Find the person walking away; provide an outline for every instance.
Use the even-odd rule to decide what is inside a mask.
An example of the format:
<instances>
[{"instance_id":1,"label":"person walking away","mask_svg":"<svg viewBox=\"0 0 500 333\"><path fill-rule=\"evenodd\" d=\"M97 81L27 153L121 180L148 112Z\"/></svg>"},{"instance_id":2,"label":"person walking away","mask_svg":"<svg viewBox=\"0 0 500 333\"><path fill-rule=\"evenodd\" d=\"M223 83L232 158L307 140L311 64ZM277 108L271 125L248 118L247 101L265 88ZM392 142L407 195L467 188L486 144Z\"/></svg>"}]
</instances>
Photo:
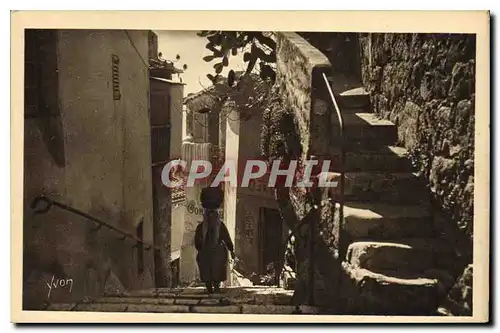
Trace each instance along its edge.
<instances>
[{"instance_id":1,"label":"person walking away","mask_svg":"<svg viewBox=\"0 0 500 333\"><path fill-rule=\"evenodd\" d=\"M228 250L234 260L235 256L234 247L227 228L224 223L220 220L217 210L220 206L222 202L222 195L220 189L207 187L203 189L200 197L204 211L203 221L197 227L195 233L195 247L198 252L196 258L199 269L201 280L204 282L209 293L220 292L220 283L227 279Z\"/></svg>"}]
</instances>

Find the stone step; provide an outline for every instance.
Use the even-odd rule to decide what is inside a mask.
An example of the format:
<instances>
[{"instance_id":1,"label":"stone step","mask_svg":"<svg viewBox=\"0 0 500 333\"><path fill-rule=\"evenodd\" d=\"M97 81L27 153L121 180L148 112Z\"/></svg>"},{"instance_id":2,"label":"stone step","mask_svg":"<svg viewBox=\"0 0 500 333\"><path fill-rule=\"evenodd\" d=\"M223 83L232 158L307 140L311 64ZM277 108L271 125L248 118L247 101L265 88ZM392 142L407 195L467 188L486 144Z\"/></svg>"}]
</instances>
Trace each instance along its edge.
<instances>
[{"instance_id":1,"label":"stone step","mask_svg":"<svg viewBox=\"0 0 500 333\"><path fill-rule=\"evenodd\" d=\"M391 121L384 119L380 119L375 113L344 113L344 134L347 146L351 147L355 143L359 146L363 147L367 146L369 147L387 145L394 145L398 139L397 127ZM340 139L335 139L339 134L339 127L336 125L332 125L332 132L334 145L335 147L335 142L340 142Z\"/></svg>"},{"instance_id":2,"label":"stone step","mask_svg":"<svg viewBox=\"0 0 500 333\"><path fill-rule=\"evenodd\" d=\"M416 173L408 172L347 172L345 175L345 184L344 193L346 201L371 202L379 202L398 203L403 204L408 203L419 204L428 204L428 200L429 196L425 180ZM339 191L336 187L332 192Z\"/></svg>"},{"instance_id":3,"label":"stone step","mask_svg":"<svg viewBox=\"0 0 500 333\"><path fill-rule=\"evenodd\" d=\"M395 172L408 171L412 171L413 167L411 162L407 156L408 152L405 148L396 146L379 146L372 150L359 148L355 149L351 145L350 150L346 150L345 155L345 164L344 166L346 171L390 171ZM341 153L339 149L334 149L332 155L327 158L331 160L332 170L336 171L336 169L341 170L336 166L340 166Z\"/></svg>"},{"instance_id":4,"label":"stone step","mask_svg":"<svg viewBox=\"0 0 500 333\"><path fill-rule=\"evenodd\" d=\"M391 276L400 277L407 277L417 275L428 270L436 269L440 266L440 262L436 259L441 255L437 252L448 250L443 246L439 246L431 240L423 239L418 240L413 239L394 242L360 241L350 244L347 251L346 262L354 268L360 268L369 270L378 273L386 273L390 272Z\"/></svg>"},{"instance_id":5,"label":"stone step","mask_svg":"<svg viewBox=\"0 0 500 333\"><path fill-rule=\"evenodd\" d=\"M192 287L180 289L163 288L131 291L120 295L108 295L100 298L88 299L79 304L51 304L48 309L55 311L86 311L109 312L140 312L163 313L248 313L263 314L310 314L325 313L323 308L301 305L292 305L292 299L293 291L276 287L255 286L251 287L234 287L222 288L220 293L207 294L204 288Z\"/></svg>"},{"instance_id":6,"label":"stone step","mask_svg":"<svg viewBox=\"0 0 500 333\"><path fill-rule=\"evenodd\" d=\"M121 303L108 303L96 302L79 304L75 306L71 306L66 304L55 304L49 307L48 310L59 311L72 311L95 312L133 312L156 313L187 313L191 312L190 306L184 305L175 305L155 304L143 303L145 304L135 303L128 303L125 298Z\"/></svg>"},{"instance_id":7,"label":"stone step","mask_svg":"<svg viewBox=\"0 0 500 333\"><path fill-rule=\"evenodd\" d=\"M152 299L172 299L172 304L183 305L189 305L240 304L259 304L290 305L292 302L293 290L287 290L278 287L260 286L254 286L250 287L235 287L221 288L221 292L218 293L208 294L203 287L192 287L181 289L175 289L163 288L144 290L135 290L124 294L126 295L107 295L108 298L102 298L106 301L109 297L114 300L121 298L130 299L134 299L134 302L139 302L145 298L149 302L155 303Z\"/></svg>"},{"instance_id":8,"label":"stone step","mask_svg":"<svg viewBox=\"0 0 500 333\"><path fill-rule=\"evenodd\" d=\"M396 205L380 203L346 202L344 206L344 234L352 241L367 239L376 240L398 239L408 237L412 237L431 236L433 231L432 224L431 215L428 208L422 205Z\"/></svg>"},{"instance_id":9,"label":"stone step","mask_svg":"<svg viewBox=\"0 0 500 333\"><path fill-rule=\"evenodd\" d=\"M355 88L340 92L336 97L341 108L341 111L345 112L350 109L360 108L358 109L368 110L370 106L370 96L368 91L362 87L357 87L359 88Z\"/></svg>"},{"instance_id":10,"label":"stone step","mask_svg":"<svg viewBox=\"0 0 500 333\"><path fill-rule=\"evenodd\" d=\"M232 303L229 300L224 298L194 297L184 297L180 296L172 297L164 297L151 298L137 297L105 297L99 298L94 301L96 303L121 303L126 302L129 304L141 304L164 305L188 305L186 306L195 305L228 305Z\"/></svg>"},{"instance_id":11,"label":"stone step","mask_svg":"<svg viewBox=\"0 0 500 333\"><path fill-rule=\"evenodd\" d=\"M72 311L95 312L127 312L150 313L212 313L235 314L317 314L322 313L322 309L318 307L302 305L300 306L291 305L245 304L211 305L207 304L189 305L161 304L147 301L143 303L139 303L132 299L125 297L120 301L108 299L109 303L102 300L98 302L79 304L54 304L48 307L47 310L56 311Z\"/></svg>"},{"instance_id":12,"label":"stone step","mask_svg":"<svg viewBox=\"0 0 500 333\"><path fill-rule=\"evenodd\" d=\"M437 270L430 270L412 278L399 278L384 274L376 273L366 269L352 266L344 262L342 266L344 274L341 287L343 299L345 303L345 310L347 314L378 315L432 315L438 307L440 302L453 282L453 278L446 272Z\"/></svg>"}]
</instances>

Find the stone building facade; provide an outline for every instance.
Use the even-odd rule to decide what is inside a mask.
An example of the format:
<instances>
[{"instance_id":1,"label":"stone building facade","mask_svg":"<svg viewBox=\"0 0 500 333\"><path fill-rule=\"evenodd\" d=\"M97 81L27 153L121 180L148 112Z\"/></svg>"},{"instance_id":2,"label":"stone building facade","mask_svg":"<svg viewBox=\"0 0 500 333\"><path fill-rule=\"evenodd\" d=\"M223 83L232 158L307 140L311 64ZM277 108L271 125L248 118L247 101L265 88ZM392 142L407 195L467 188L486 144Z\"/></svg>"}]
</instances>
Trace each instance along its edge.
<instances>
[{"instance_id":1,"label":"stone building facade","mask_svg":"<svg viewBox=\"0 0 500 333\"><path fill-rule=\"evenodd\" d=\"M95 224L79 216L55 207L47 213L35 215L31 207L32 201L36 196L43 195L83 211L149 243L153 243L153 221L150 128L148 113L148 69L144 63L148 56L148 31L100 30L26 30L24 158L23 265L23 307L27 309L40 308L45 302L68 301L78 302L84 296L93 296L116 290L154 287L154 251L129 239L122 240L120 235L103 227L97 231ZM73 279L72 289L64 288L53 290L49 297L47 285L53 279Z\"/></svg>"}]
</instances>

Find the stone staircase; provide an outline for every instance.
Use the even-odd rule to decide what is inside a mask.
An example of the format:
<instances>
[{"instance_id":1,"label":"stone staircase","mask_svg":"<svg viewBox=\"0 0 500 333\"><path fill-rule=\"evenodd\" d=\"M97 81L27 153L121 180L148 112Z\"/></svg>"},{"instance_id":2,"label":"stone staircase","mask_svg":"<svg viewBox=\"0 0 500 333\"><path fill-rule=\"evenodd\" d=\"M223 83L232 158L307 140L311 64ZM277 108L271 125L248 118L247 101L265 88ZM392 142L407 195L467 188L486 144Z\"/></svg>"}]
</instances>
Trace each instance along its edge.
<instances>
[{"instance_id":1,"label":"stone staircase","mask_svg":"<svg viewBox=\"0 0 500 333\"><path fill-rule=\"evenodd\" d=\"M222 288L220 293L209 294L201 287L191 287L179 289L167 289L163 288L134 291L121 294L110 294L106 296L93 299L88 298L78 303L52 304L45 310L56 311L112 312L166 313L185 313L240 314L316 314L325 313L325 311L315 307L303 305L299 306L292 305L293 291L275 287L259 286L251 287L234 287Z\"/></svg>"},{"instance_id":2,"label":"stone staircase","mask_svg":"<svg viewBox=\"0 0 500 333\"><path fill-rule=\"evenodd\" d=\"M343 239L345 246L342 253L346 253L342 263L343 279L341 287L346 314L433 315L453 282L453 278L446 272L446 260L452 260L453 252L442 240L434 238L433 225L429 207L429 198L425 180L412 170L412 166L405 149L397 146L398 134L396 125L387 120L380 119L371 111L369 95L362 87L340 92L339 103L344 116L346 147L345 163L346 171Z\"/></svg>"}]
</instances>

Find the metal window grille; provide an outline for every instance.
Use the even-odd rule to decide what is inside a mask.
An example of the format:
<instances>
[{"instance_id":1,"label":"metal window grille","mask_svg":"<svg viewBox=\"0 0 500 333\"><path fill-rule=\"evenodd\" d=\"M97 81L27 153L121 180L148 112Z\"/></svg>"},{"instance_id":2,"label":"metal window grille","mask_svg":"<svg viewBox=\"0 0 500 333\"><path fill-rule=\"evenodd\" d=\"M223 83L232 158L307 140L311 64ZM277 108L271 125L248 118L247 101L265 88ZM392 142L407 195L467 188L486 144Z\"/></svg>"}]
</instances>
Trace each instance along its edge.
<instances>
[{"instance_id":1,"label":"metal window grille","mask_svg":"<svg viewBox=\"0 0 500 333\"><path fill-rule=\"evenodd\" d=\"M119 74L119 63L120 61L118 56L116 55L112 55L112 78L113 98L115 100L119 100L121 99Z\"/></svg>"}]
</instances>

